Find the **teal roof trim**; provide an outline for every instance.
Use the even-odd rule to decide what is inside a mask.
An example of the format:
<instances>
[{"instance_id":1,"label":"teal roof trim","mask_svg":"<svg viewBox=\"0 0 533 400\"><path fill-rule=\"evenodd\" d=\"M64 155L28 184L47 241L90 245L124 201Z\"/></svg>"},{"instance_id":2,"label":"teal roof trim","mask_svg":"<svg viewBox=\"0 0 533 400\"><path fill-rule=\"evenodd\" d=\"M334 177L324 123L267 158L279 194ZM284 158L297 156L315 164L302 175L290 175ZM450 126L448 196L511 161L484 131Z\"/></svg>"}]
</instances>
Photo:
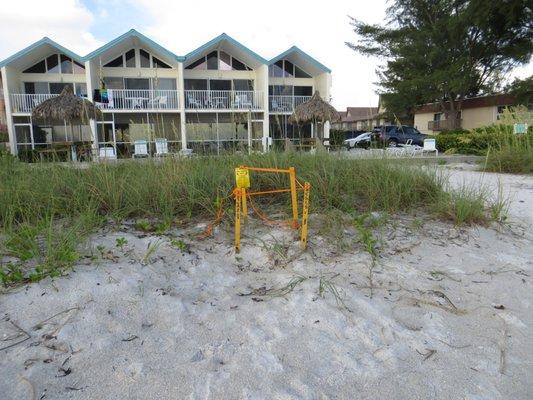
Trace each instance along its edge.
<instances>
[{"instance_id":1,"label":"teal roof trim","mask_svg":"<svg viewBox=\"0 0 533 400\"><path fill-rule=\"evenodd\" d=\"M184 59L186 60L193 59L201 55L206 50L224 40L226 40L230 43L251 56L256 59L263 64L268 64L268 61L242 44L225 33L223 33L201 46L185 55Z\"/></svg>"},{"instance_id":2,"label":"teal roof trim","mask_svg":"<svg viewBox=\"0 0 533 400\"><path fill-rule=\"evenodd\" d=\"M271 59L268 63L269 65L273 64L277 61L284 58L288 55L292 53L296 53L300 55L312 64L325 72L331 73L331 70L327 67L300 49L296 46L292 46L292 47L275 57Z\"/></svg>"},{"instance_id":3,"label":"teal roof trim","mask_svg":"<svg viewBox=\"0 0 533 400\"><path fill-rule=\"evenodd\" d=\"M131 30L116 38L92 52L85 56L84 59L86 61L91 59L101 54L107 50L111 48L122 41L130 37L136 37L150 46L164 54L165 54L170 58L180 62L185 60L185 58L181 56L178 56L144 35L132 28Z\"/></svg>"},{"instance_id":4,"label":"teal roof trim","mask_svg":"<svg viewBox=\"0 0 533 400\"><path fill-rule=\"evenodd\" d=\"M48 37L45 37L23 49L9 57L0 62L0 68L28 54L32 51L41 46L47 44L58 49L62 53L66 54L73 59L79 62L83 62L84 58L60 45Z\"/></svg>"}]
</instances>

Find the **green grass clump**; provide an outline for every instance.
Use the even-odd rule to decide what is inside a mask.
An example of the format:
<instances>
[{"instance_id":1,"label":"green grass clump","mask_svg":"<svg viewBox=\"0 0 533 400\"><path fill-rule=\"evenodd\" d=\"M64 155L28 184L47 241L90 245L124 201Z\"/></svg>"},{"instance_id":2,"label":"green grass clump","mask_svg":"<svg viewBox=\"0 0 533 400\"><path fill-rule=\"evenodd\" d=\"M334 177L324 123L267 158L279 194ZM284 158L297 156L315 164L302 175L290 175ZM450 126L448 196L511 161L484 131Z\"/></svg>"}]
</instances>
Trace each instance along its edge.
<instances>
[{"instance_id":1,"label":"green grass clump","mask_svg":"<svg viewBox=\"0 0 533 400\"><path fill-rule=\"evenodd\" d=\"M533 174L533 133L519 135L509 134L500 136L497 144L489 149L486 158L484 168L486 171L495 172Z\"/></svg>"},{"instance_id":2,"label":"green grass clump","mask_svg":"<svg viewBox=\"0 0 533 400\"><path fill-rule=\"evenodd\" d=\"M78 165L46 164L26 164L7 156L0 156L0 208L1 250L23 262L37 258L37 266L32 273L31 279L60 274L78 259L77 248L84 237L109 220L135 219L138 229L159 232L169 228L172 221L184 221L194 218L213 218L221 199L229 195L234 185L234 168L242 164L252 166L285 168L295 166L299 180L311 182L311 211L315 213L383 211L387 213L406 212L429 212L458 223L480 222L486 218L481 199L459 194L451 195L445 192L443 178L434 170L424 169L385 159L373 160L356 160L327 155L289 154L272 152L264 155L207 157L183 159L150 160ZM253 188L259 190L288 187L288 177L284 174L251 173ZM287 206L291 203L288 195L278 195L264 200L273 205ZM225 207L231 208L231 201L225 200ZM8 267L2 267L5 274Z\"/></svg>"}]
</instances>

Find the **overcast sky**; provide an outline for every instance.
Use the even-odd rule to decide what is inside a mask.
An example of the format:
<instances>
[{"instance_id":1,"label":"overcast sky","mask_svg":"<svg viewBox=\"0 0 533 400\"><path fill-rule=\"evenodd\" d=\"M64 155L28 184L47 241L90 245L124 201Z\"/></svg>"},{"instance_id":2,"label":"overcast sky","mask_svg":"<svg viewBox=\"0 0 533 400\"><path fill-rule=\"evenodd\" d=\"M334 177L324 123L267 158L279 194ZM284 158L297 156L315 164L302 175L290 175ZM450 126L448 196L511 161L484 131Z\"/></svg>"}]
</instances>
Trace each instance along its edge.
<instances>
[{"instance_id":1,"label":"overcast sky","mask_svg":"<svg viewBox=\"0 0 533 400\"><path fill-rule=\"evenodd\" d=\"M339 111L349 106L377 106L375 69L381 61L364 57L350 50L344 43L355 39L349 23L349 15L368 22L375 23L382 21L385 14L386 0L340 0L318 1L270 0L262 2L257 0L173 0L3 0L0 13L0 60L5 58L42 37L47 36L82 56L133 27L178 55L183 55L223 32L228 34L268 60L291 46L296 45L330 68L333 76L332 99L334 105ZM513 73L521 77L533 74L533 63Z\"/></svg>"}]
</instances>

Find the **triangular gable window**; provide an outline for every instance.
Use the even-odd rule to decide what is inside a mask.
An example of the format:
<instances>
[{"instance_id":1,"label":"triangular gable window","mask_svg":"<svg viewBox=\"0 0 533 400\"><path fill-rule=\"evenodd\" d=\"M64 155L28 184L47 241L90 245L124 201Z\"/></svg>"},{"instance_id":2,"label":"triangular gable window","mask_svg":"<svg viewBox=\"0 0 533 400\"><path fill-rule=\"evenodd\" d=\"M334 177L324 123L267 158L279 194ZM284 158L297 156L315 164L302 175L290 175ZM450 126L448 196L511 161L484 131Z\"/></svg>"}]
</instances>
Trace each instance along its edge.
<instances>
[{"instance_id":1,"label":"triangular gable window","mask_svg":"<svg viewBox=\"0 0 533 400\"><path fill-rule=\"evenodd\" d=\"M122 54L118 57L105 64L104 67L115 68L113 67L123 68L121 67L130 68L136 68L138 64L142 68L163 68L168 69L172 68L171 66L152 55L148 52L142 49L137 53L135 49L130 49L130 50ZM137 57L139 60L137 63Z\"/></svg>"},{"instance_id":2,"label":"triangular gable window","mask_svg":"<svg viewBox=\"0 0 533 400\"><path fill-rule=\"evenodd\" d=\"M223 51L219 50L215 50L204 56L198 59L186 67L186 69L197 70L222 70L227 71L231 70L244 71L248 71L253 70L242 62L229 54Z\"/></svg>"},{"instance_id":3,"label":"triangular gable window","mask_svg":"<svg viewBox=\"0 0 533 400\"><path fill-rule=\"evenodd\" d=\"M23 73L50 73L59 74L57 73L66 74L80 74L84 73L85 67L84 65L76 61L64 54L56 54L51 55L28 68L23 71Z\"/></svg>"},{"instance_id":4,"label":"triangular gable window","mask_svg":"<svg viewBox=\"0 0 533 400\"><path fill-rule=\"evenodd\" d=\"M300 67L285 59L277 61L273 64L269 66L269 77L280 77L311 78L311 75L307 73L302 69Z\"/></svg>"}]
</instances>

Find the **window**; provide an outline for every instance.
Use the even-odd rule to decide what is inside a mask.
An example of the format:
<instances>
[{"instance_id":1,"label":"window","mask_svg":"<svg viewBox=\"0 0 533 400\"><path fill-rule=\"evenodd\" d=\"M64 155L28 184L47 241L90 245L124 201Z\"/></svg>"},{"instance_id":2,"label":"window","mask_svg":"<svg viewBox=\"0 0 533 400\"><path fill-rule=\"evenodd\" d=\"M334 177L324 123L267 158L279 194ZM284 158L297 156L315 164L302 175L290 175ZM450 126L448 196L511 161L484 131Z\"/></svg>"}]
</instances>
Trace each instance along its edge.
<instances>
[{"instance_id":1,"label":"window","mask_svg":"<svg viewBox=\"0 0 533 400\"><path fill-rule=\"evenodd\" d=\"M295 74L294 74L296 78L311 78L311 76L304 71L302 69L295 65Z\"/></svg>"},{"instance_id":2,"label":"window","mask_svg":"<svg viewBox=\"0 0 533 400\"><path fill-rule=\"evenodd\" d=\"M273 64L269 66L269 76L274 77L282 77L283 75L283 60L278 60L280 61L277 61Z\"/></svg>"},{"instance_id":3,"label":"window","mask_svg":"<svg viewBox=\"0 0 533 400\"><path fill-rule=\"evenodd\" d=\"M125 53L125 61L126 65L124 65L128 68L134 68L136 67L135 60L135 51L136 50L132 49Z\"/></svg>"},{"instance_id":4,"label":"window","mask_svg":"<svg viewBox=\"0 0 533 400\"><path fill-rule=\"evenodd\" d=\"M150 80L148 79L134 78L126 78L124 79L125 83L125 89L142 90L149 90L150 88Z\"/></svg>"},{"instance_id":5,"label":"window","mask_svg":"<svg viewBox=\"0 0 533 400\"><path fill-rule=\"evenodd\" d=\"M23 71L23 73L45 73L46 71L46 67L45 60L43 60L41 61L29 68Z\"/></svg>"},{"instance_id":6,"label":"window","mask_svg":"<svg viewBox=\"0 0 533 400\"><path fill-rule=\"evenodd\" d=\"M208 82L206 79L186 79L185 78L184 83L185 90L207 90Z\"/></svg>"},{"instance_id":7,"label":"window","mask_svg":"<svg viewBox=\"0 0 533 400\"><path fill-rule=\"evenodd\" d=\"M60 55L61 65L61 73L66 74L70 74L73 72L72 61L70 58L62 54Z\"/></svg>"},{"instance_id":8,"label":"window","mask_svg":"<svg viewBox=\"0 0 533 400\"><path fill-rule=\"evenodd\" d=\"M153 56L152 55L153 67L156 68L161 68L170 69L171 67L167 64L157 58Z\"/></svg>"},{"instance_id":9,"label":"window","mask_svg":"<svg viewBox=\"0 0 533 400\"><path fill-rule=\"evenodd\" d=\"M240 71L252 70L247 65L233 57L224 51L213 51L206 56L204 56L187 66L185 69L204 70L242 70Z\"/></svg>"},{"instance_id":10,"label":"window","mask_svg":"<svg viewBox=\"0 0 533 400\"><path fill-rule=\"evenodd\" d=\"M234 90L239 91L252 91L253 89L253 81L251 80L240 80L237 79L233 80L233 86Z\"/></svg>"},{"instance_id":11,"label":"window","mask_svg":"<svg viewBox=\"0 0 533 400\"><path fill-rule=\"evenodd\" d=\"M47 72L50 73L58 73L60 72L58 58L58 54L53 54L55 55L49 56L46 60L47 68Z\"/></svg>"},{"instance_id":12,"label":"window","mask_svg":"<svg viewBox=\"0 0 533 400\"><path fill-rule=\"evenodd\" d=\"M312 87L310 86L295 86L294 89L294 95L297 96L312 96Z\"/></svg>"},{"instance_id":13,"label":"window","mask_svg":"<svg viewBox=\"0 0 533 400\"><path fill-rule=\"evenodd\" d=\"M501 106L497 106L497 112L496 119L499 120L500 120L505 112L505 111L509 109L509 106L507 105L499 105Z\"/></svg>"},{"instance_id":14,"label":"window","mask_svg":"<svg viewBox=\"0 0 533 400\"><path fill-rule=\"evenodd\" d=\"M232 58L232 66L234 70L238 70L242 71L247 70L252 70L245 65L245 64L234 58Z\"/></svg>"},{"instance_id":15,"label":"window","mask_svg":"<svg viewBox=\"0 0 533 400\"><path fill-rule=\"evenodd\" d=\"M123 67L123 59L122 55L118 57L104 65L104 67Z\"/></svg>"},{"instance_id":16,"label":"window","mask_svg":"<svg viewBox=\"0 0 533 400\"><path fill-rule=\"evenodd\" d=\"M105 88L108 89L124 89L124 85L123 78L117 77L104 77L103 80L104 80Z\"/></svg>"},{"instance_id":17,"label":"window","mask_svg":"<svg viewBox=\"0 0 533 400\"><path fill-rule=\"evenodd\" d=\"M84 73L85 69L84 65L63 54L53 54L42 60L30 67L24 70L23 73L52 73L56 74L60 73L65 74L70 74L74 73L77 74Z\"/></svg>"},{"instance_id":18,"label":"window","mask_svg":"<svg viewBox=\"0 0 533 400\"><path fill-rule=\"evenodd\" d=\"M435 113L433 117L433 121L437 121L436 122L441 120L442 116L442 113Z\"/></svg>"},{"instance_id":19,"label":"window","mask_svg":"<svg viewBox=\"0 0 533 400\"><path fill-rule=\"evenodd\" d=\"M143 68L150 68L150 54L144 50L140 49L139 53L140 55L140 67Z\"/></svg>"},{"instance_id":20,"label":"window","mask_svg":"<svg viewBox=\"0 0 533 400\"><path fill-rule=\"evenodd\" d=\"M218 68L218 59L217 52L216 51L209 53L207 56L207 69L210 70L217 70Z\"/></svg>"},{"instance_id":21,"label":"window","mask_svg":"<svg viewBox=\"0 0 533 400\"><path fill-rule=\"evenodd\" d=\"M76 74L84 73L85 69L85 66L82 64L76 61L73 61L73 73Z\"/></svg>"},{"instance_id":22,"label":"window","mask_svg":"<svg viewBox=\"0 0 533 400\"><path fill-rule=\"evenodd\" d=\"M154 79L153 83L154 89L159 90L176 90L177 86L176 84L176 80L171 78L157 78L159 79Z\"/></svg>"},{"instance_id":23,"label":"window","mask_svg":"<svg viewBox=\"0 0 533 400\"><path fill-rule=\"evenodd\" d=\"M287 60L283 59L277 61L273 64L269 66L269 77L286 77L307 78L311 78L311 76L300 68L291 62Z\"/></svg>"},{"instance_id":24,"label":"window","mask_svg":"<svg viewBox=\"0 0 533 400\"><path fill-rule=\"evenodd\" d=\"M231 62L231 56L228 54L222 51L220 53L220 70L230 70L232 69Z\"/></svg>"},{"instance_id":25,"label":"window","mask_svg":"<svg viewBox=\"0 0 533 400\"><path fill-rule=\"evenodd\" d=\"M293 77L294 75L294 64L287 60L284 60L284 77Z\"/></svg>"},{"instance_id":26,"label":"window","mask_svg":"<svg viewBox=\"0 0 533 400\"><path fill-rule=\"evenodd\" d=\"M24 89L26 94L49 94L49 90L48 83L46 82L25 82L24 85Z\"/></svg>"}]
</instances>

